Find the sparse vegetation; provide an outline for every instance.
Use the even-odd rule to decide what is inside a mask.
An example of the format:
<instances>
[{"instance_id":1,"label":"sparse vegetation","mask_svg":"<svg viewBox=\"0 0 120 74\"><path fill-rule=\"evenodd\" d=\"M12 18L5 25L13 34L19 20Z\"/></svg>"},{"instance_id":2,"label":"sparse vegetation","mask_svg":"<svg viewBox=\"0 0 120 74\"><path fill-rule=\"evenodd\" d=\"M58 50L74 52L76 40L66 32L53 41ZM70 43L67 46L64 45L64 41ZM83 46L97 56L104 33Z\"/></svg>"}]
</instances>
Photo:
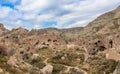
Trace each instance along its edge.
<instances>
[{"instance_id":1,"label":"sparse vegetation","mask_svg":"<svg viewBox=\"0 0 120 74\"><path fill-rule=\"evenodd\" d=\"M57 54L56 55L52 57L50 61L53 63L58 64L62 64L71 66L75 66L83 63L84 59L84 54L77 54L73 52L67 51L65 54L65 52Z\"/></svg>"},{"instance_id":2,"label":"sparse vegetation","mask_svg":"<svg viewBox=\"0 0 120 74\"><path fill-rule=\"evenodd\" d=\"M102 73L108 74L112 73L114 71L117 64L117 62L113 60L108 60L104 58L94 57L89 57L88 61L89 60L90 67L89 72L89 74L104 74Z\"/></svg>"},{"instance_id":3,"label":"sparse vegetation","mask_svg":"<svg viewBox=\"0 0 120 74\"><path fill-rule=\"evenodd\" d=\"M53 74L60 74L60 72L64 71L66 69L64 65L60 64L53 64Z\"/></svg>"},{"instance_id":4,"label":"sparse vegetation","mask_svg":"<svg viewBox=\"0 0 120 74\"><path fill-rule=\"evenodd\" d=\"M70 72L69 74L85 74L83 72L78 70L74 68L72 68L71 67Z\"/></svg>"}]
</instances>

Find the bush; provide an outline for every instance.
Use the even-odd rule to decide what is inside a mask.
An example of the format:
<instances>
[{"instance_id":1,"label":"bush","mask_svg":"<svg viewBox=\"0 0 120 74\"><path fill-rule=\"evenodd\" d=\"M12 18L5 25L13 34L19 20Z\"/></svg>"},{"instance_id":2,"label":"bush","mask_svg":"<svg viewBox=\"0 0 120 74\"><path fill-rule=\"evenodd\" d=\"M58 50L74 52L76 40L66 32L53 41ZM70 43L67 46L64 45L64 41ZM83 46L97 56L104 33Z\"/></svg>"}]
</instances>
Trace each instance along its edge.
<instances>
[{"instance_id":1,"label":"bush","mask_svg":"<svg viewBox=\"0 0 120 74\"><path fill-rule=\"evenodd\" d=\"M29 74L40 74L39 71L39 69L33 67Z\"/></svg>"},{"instance_id":2,"label":"bush","mask_svg":"<svg viewBox=\"0 0 120 74\"><path fill-rule=\"evenodd\" d=\"M7 62L7 58L5 57L0 57L0 63L5 62Z\"/></svg>"},{"instance_id":3,"label":"bush","mask_svg":"<svg viewBox=\"0 0 120 74\"><path fill-rule=\"evenodd\" d=\"M72 68L71 67L70 72L69 74L85 74L83 72L78 70L74 68Z\"/></svg>"},{"instance_id":4,"label":"bush","mask_svg":"<svg viewBox=\"0 0 120 74\"><path fill-rule=\"evenodd\" d=\"M53 74L60 74L61 71L65 70L65 67L63 65L59 64L53 64Z\"/></svg>"},{"instance_id":5,"label":"bush","mask_svg":"<svg viewBox=\"0 0 120 74\"><path fill-rule=\"evenodd\" d=\"M33 64L34 66L40 68L38 69L42 69L45 65L46 64L40 61L38 62Z\"/></svg>"},{"instance_id":6,"label":"bush","mask_svg":"<svg viewBox=\"0 0 120 74\"><path fill-rule=\"evenodd\" d=\"M83 63L84 59L84 54L79 54L71 53L67 52L69 53L62 53L55 56L51 58L50 62L57 64L62 64L70 66L75 66ZM76 59L80 59L79 62L75 62L79 60ZM63 57L64 57L64 59L60 59ZM66 55L66 56L65 57L65 55Z\"/></svg>"},{"instance_id":7,"label":"bush","mask_svg":"<svg viewBox=\"0 0 120 74\"><path fill-rule=\"evenodd\" d=\"M8 68L7 71L8 72L11 74L23 74L23 72L15 68L11 67L12 68Z\"/></svg>"},{"instance_id":8,"label":"bush","mask_svg":"<svg viewBox=\"0 0 120 74\"><path fill-rule=\"evenodd\" d=\"M103 73L108 74L109 74L113 72L114 71L117 64L117 62L113 60L103 59L105 58L94 57L90 57L89 60L90 67L89 72L89 74L105 74Z\"/></svg>"},{"instance_id":9,"label":"bush","mask_svg":"<svg viewBox=\"0 0 120 74\"><path fill-rule=\"evenodd\" d=\"M33 59L34 60L30 60L30 64L34 66L40 68L38 69L42 69L45 65L45 64L42 59L43 58L39 58L35 60Z\"/></svg>"}]
</instances>

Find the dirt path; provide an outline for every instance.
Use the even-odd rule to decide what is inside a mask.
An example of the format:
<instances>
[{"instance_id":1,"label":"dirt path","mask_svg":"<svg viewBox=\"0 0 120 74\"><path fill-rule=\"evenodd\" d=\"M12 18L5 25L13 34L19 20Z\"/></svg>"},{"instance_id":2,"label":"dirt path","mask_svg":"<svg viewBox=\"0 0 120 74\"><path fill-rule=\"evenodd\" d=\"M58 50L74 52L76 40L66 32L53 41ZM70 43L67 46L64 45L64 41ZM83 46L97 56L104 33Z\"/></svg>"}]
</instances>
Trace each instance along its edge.
<instances>
[{"instance_id":1,"label":"dirt path","mask_svg":"<svg viewBox=\"0 0 120 74\"><path fill-rule=\"evenodd\" d=\"M77 67L73 67L65 65L64 66L68 69L64 72L66 73L70 73L69 72L71 68L75 68L75 69L79 70L85 74L89 74L87 72L81 69L80 69L76 66ZM48 63L49 58L47 58L43 61L46 65L49 64L51 63Z\"/></svg>"},{"instance_id":2,"label":"dirt path","mask_svg":"<svg viewBox=\"0 0 120 74\"><path fill-rule=\"evenodd\" d=\"M70 69L73 68L79 70L85 74L89 74L87 72L83 70L78 68L79 67L74 67L63 65L68 68L67 69L65 72L65 73L69 73Z\"/></svg>"},{"instance_id":3,"label":"dirt path","mask_svg":"<svg viewBox=\"0 0 120 74\"><path fill-rule=\"evenodd\" d=\"M43 62L47 65L49 63L47 62L49 58L46 58Z\"/></svg>"}]
</instances>

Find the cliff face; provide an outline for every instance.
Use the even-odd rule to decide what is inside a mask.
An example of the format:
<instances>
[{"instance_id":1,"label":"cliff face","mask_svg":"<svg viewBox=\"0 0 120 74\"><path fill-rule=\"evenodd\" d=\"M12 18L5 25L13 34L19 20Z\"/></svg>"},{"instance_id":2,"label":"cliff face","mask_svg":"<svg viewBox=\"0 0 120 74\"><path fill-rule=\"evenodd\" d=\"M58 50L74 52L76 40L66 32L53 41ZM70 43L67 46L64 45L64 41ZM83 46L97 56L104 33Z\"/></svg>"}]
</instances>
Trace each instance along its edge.
<instances>
[{"instance_id":1,"label":"cliff face","mask_svg":"<svg viewBox=\"0 0 120 74\"><path fill-rule=\"evenodd\" d=\"M113 46L117 48L117 46L118 48L120 44L119 40L120 32L119 34L120 30L120 7L119 7L114 10L104 14L100 16L93 21L88 24L85 28L80 31L80 35L81 39L85 40L82 42L86 43L86 44L88 47L90 49L94 47L94 43L98 40L99 40L103 43L104 47L109 48L110 44L109 42L111 41L113 42Z\"/></svg>"}]
</instances>

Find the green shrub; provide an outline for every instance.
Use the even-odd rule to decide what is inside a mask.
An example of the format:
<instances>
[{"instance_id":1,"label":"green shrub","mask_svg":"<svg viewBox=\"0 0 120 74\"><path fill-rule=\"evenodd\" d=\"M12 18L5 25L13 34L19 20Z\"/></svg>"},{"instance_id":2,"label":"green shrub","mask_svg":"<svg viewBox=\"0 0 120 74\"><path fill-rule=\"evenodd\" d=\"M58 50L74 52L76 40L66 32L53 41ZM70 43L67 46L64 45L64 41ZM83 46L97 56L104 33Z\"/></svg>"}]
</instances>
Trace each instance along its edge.
<instances>
[{"instance_id":1,"label":"green shrub","mask_svg":"<svg viewBox=\"0 0 120 74\"><path fill-rule=\"evenodd\" d=\"M45 65L45 64L41 58L40 58L36 60L35 61L31 60L30 64L34 66L39 68L40 69L44 67Z\"/></svg>"},{"instance_id":2,"label":"green shrub","mask_svg":"<svg viewBox=\"0 0 120 74\"><path fill-rule=\"evenodd\" d=\"M37 62L33 64L34 66L40 68L38 69L42 69L45 65L46 64L40 61L38 62Z\"/></svg>"},{"instance_id":3,"label":"green shrub","mask_svg":"<svg viewBox=\"0 0 120 74\"><path fill-rule=\"evenodd\" d=\"M71 68L69 74L85 74L83 72L78 70L74 68Z\"/></svg>"},{"instance_id":4,"label":"green shrub","mask_svg":"<svg viewBox=\"0 0 120 74\"><path fill-rule=\"evenodd\" d=\"M105 74L103 73L108 74L109 74L113 72L114 71L117 64L117 62L113 60L109 60L104 58L94 57L90 57L89 60L90 67L89 72L89 74Z\"/></svg>"},{"instance_id":5,"label":"green shrub","mask_svg":"<svg viewBox=\"0 0 120 74\"><path fill-rule=\"evenodd\" d=\"M62 53L60 54L59 54L55 56L50 59L50 62L57 64L62 64L70 66L75 66L80 64L83 63L84 59L84 54L80 54L72 53ZM79 62L75 62L79 60L76 59L80 59ZM64 59L60 59L63 57L64 57ZM65 55L66 55L66 56L65 57Z\"/></svg>"},{"instance_id":6,"label":"green shrub","mask_svg":"<svg viewBox=\"0 0 120 74\"><path fill-rule=\"evenodd\" d=\"M7 58L5 57L0 57L0 63L5 62L7 62Z\"/></svg>"},{"instance_id":7,"label":"green shrub","mask_svg":"<svg viewBox=\"0 0 120 74\"><path fill-rule=\"evenodd\" d=\"M15 68L11 67L12 68L7 68L7 72L9 72L11 74L21 74L25 73Z\"/></svg>"},{"instance_id":8,"label":"green shrub","mask_svg":"<svg viewBox=\"0 0 120 74\"><path fill-rule=\"evenodd\" d=\"M63 65L59 64L53 64L53 74L60 74L60 72L65 70L65 67Z\"/></svg>"}]
</instances>

